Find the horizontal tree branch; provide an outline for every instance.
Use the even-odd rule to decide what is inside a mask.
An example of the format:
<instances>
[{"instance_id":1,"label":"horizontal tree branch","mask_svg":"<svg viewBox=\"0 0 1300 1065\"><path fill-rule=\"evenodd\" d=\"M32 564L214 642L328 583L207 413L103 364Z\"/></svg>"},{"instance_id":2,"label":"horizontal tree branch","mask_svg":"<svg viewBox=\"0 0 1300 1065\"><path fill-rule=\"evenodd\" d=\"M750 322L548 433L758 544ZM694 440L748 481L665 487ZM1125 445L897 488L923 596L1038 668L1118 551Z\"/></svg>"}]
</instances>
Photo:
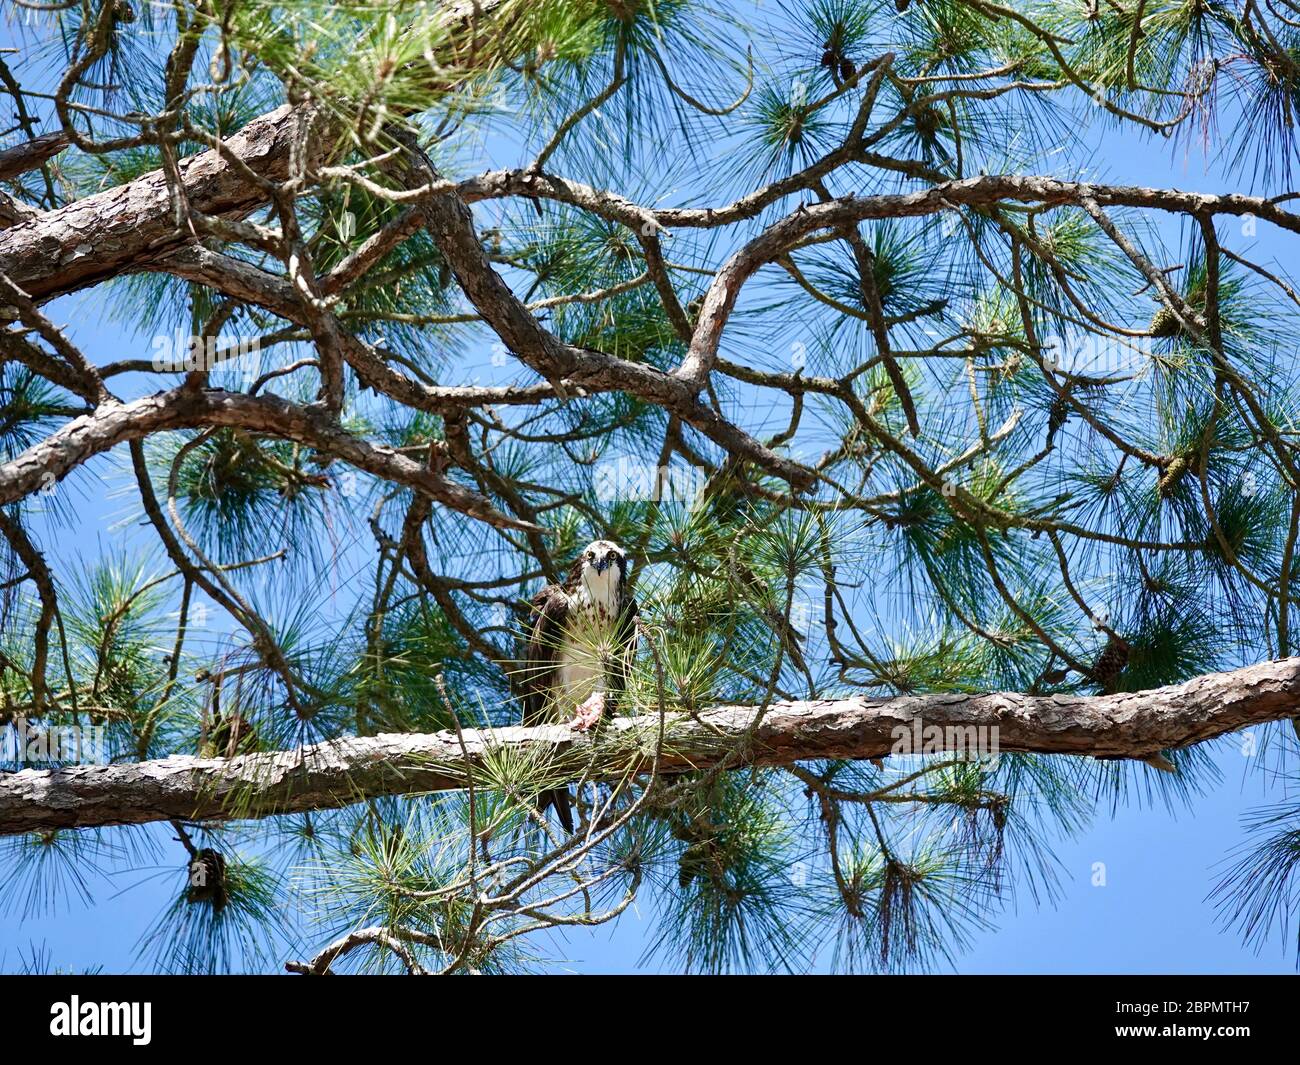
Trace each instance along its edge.
<instances>
[{"instance_id":1,"label":"horizontal tree branch","mask_svg":"<svg viewBox=\"0 0 1300 1065\"><path fill-rule=\"evenodd\" d=\"M898 753L900 735L911 735L916 722L943 730L942 749L970 749L969 729L994 729L998 751L1142 759L1246 727L1300 715L1300 657L1200 677L1176 686L1115 695L935 694L878 699L854 698L773 703L749 738L756 708L724 705L692 717L671 715L659 764L661 774L708 767L728 756L730 765L782 766L811 759L867 759ZM463 741L452 731L342 739L291 751L247 755L229 759L178 756L142 763L78 766L0 774L0 834L145 823L170 819L222 821L341 807L370 797L461 789L492 750L549 748L564 772L621 775L633 760L648 770L660 727L656 715L615 718L595 739L562 725L464 731Z\"/></svg>"},{"instance_id":2,"label":"horizontal tree branch","mask_svg":"<svg viewBox=\"0 0 1300 1065\"><path fill-rule=\"evenodd\" d=\"M850 194L818 203L808 203L784 220L784 231L777 224L768 228L773 242L795 239L812 231L864 220L924 216L959 206L985 207L1006 201L1056 206L1079 205L1090 199L1101 205L1196 215L1253 216L1294 232L1300 232L1300 216L1279 206L1276 200L1237 193L1213 194L1149 187L1072 182L1040 175L990 174L936 183L915 191L861 196ZM680 228L716 228L757 216L768 201L746 202L715 208L650 208L634 203L617 194L557 176L523 170L496 170L462 181L456 188L465 203L514 196L536 197L566 203L637 229L648 225L657 230ZM788 194L803 191L777 183Z\"/></svg>"}]
</instances>

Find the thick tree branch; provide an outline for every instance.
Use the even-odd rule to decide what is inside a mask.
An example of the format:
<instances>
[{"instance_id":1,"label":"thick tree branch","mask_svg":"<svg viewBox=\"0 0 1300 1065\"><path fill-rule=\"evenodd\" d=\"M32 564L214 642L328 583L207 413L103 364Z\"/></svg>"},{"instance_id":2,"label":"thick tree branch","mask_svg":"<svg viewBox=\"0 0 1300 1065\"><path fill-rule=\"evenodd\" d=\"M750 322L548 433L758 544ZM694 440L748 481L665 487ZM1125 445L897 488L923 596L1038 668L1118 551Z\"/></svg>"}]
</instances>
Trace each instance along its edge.
<instances>
[{"instance_id":1,"label":"thick tree branch","mask_svg":"<svg viewBox=\"0 0 1300 1065\"><path fill-rule=\"evenodd\" d=\"M659 765L661 773L709 767L728 757L730 765L787 765L810 759L868 759L896 753L899 730L911 735L915 721L944 730L943 749L970 749L973 729L996 729L998 750L1141 759L1253 725L1295 716L1300 709L1300 657L1210 675L1156 690L1100 696L998 694L938 694L877 699L855 698L772 704L750 737L757 708L729 706L670 720ZM631 757L649 766L658 730L658 716L616 718L596 740L561 726L464 731L463 740L450 730L434 734L395 734L345 739L297 750L220 759L179 756L143 763L22 771L0 777L0 834L152 822L167 819L230 820L345 806L368 797L459 789L490 750L551 748L561 767L580 773L591 764L621 777Z\"/></svg>"},{"instance_id":2,"label":"thick tree branch","mask_svg":"<svg viewBox=\"0 0 1300 1065\"><path fill-rule=\"evenodd\" d=\"M17 223L0 232L0 270L39 302L142 269L194 242L195 232L177 224L175 202L165 169L158 169L133 180ZM271 203L270 190L300 166L310 174L326 163L342 142L342 131L326 115L326 109L311 102L286 104L253 120L222 144L222 151L209 150L180 161L176 168L187 209L193 214L231 220L242 219ZM437 78L451 86L466 73L454 52L465 34L485 32L484 20L510 10L505 0L459 0L446 5L441 17L448 28L446 53L436 52L431 58L447 65L434 68ZM37 140L54 155L60 134ZM0 212L1 221L21 218L21 208ZM16 156L11 166L27 165Z\"/></svg>"},{"instance_id":3,"label":"thick tree branch","mask_svg":"<svg viewBox=\"0 0 1300 1065\"><path fill-rule=\"evenodd\" d=\"M38 302L90 286L124 273L137 271L193 241L193 235L178 228L165 173L159 169L118 187L107 189L4 230L0 237L0 269ZM189 208L206 215L229 219L241 219L269 202L268 190L249 180L238 166L214 150L182 160L179 167ZM284 181L289 175L290 156L312 114L308 108L285 105L249 123L227 142L226 151L268 182ZM319 162L322 138L315 136L316 148L309 161Z\"/></svg>"}]
</instances>

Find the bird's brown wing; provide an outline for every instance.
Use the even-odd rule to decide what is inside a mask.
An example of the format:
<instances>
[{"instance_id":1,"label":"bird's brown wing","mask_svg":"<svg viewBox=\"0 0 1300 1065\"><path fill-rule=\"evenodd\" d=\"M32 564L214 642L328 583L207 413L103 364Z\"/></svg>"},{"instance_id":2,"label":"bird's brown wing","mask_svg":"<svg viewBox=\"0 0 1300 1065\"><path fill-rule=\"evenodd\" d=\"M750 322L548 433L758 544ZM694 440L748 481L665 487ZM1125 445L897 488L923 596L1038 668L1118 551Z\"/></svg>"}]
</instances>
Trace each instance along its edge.
<instances>
[{"instance_id":1,"label":"bird's brown wing","mask_svg":"<svg viewBox=\"0 0 1300 1065\"><path fill-rule=\"evenodd\" d=\"M568 597L559 585L549 584L531 600L532 615L522 674L521 688L524 694L523 725L530 726L545 723L548 699L555 686L556 659L569 609Z\"/></svg>"},{"instance_id":2,"label":"bird's brown wing","mask_svg":"<svg viewBox=\"0 0 1300 1065\"><path fill-rule=\"evenodd\" d=\"M552 584L547 586L531 600L532 616L524 662L522 687L524 694L523 725L530 726L548 723L548 703L556 682L556 660L569 608L569 598L559 586ZM567 786L545 789L534 800L543 817L548 807L553 807L563 828L571 834L574 829L571 798Z\"/></svg>"}]
</instances>

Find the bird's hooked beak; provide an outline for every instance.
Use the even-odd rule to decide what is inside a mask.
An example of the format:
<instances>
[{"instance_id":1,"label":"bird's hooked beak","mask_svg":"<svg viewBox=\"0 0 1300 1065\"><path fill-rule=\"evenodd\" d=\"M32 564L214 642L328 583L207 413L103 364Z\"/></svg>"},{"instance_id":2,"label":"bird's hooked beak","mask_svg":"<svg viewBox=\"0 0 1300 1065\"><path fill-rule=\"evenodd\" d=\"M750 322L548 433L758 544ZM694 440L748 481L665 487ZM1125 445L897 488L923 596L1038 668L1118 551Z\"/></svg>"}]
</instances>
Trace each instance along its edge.
<instances>
[{"instance_id":1,"label":"bird's hooked beak","mask_svg":"<svg viewBox=\"0 0 1300 1065\"><path fill-rule=\"evenodd\" d=\"M612 556L606 554L606 556L595 561L594 566L597 574L603 574L610 565L612 561Z\"/></svg>"}]
</instances>

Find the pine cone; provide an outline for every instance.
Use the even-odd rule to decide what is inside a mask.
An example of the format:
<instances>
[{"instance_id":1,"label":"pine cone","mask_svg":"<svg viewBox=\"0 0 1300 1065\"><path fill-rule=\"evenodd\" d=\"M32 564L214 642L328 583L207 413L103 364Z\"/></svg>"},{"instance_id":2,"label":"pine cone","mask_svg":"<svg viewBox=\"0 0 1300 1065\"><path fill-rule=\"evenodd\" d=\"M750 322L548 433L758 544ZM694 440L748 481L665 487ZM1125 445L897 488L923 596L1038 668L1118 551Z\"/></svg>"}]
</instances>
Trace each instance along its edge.
<instances>
[{"instance_id":1,"label":"pine cone","mask_svg":"<svg viewBox=\"0 0 1300 1065\"><path fill-rule=\"evenodd\" d=\"M186 897L190 904L209 902L212 906L214 914L219 914L226 904L228 897L226 878L226 864L223 854L211 848L202 848L192 858L188 866L189 886Z\"/></svg>"},{"instance_id":2,"label":"pine cone","mask_svg":"<svg viewBox=\"0 0 1300 1065\"><path fill-rule=\"evenodd\" d=\"M1054 400L1049 409L1046 440L1045 447L1051 447L1055 436L1068 420L1070 409L1069 404L1065 396L1061 396Z\"/></svg>"},{"instance_id":3,"label":"pine cone","mask_svg":"<svg viewBox=\"0 0 1300 1065\"><path fill-rule=\"evenodd\" d=\"M1187 456L1178 456L1166 467L1157 487L1159 497L1164 498L1171 494L1183 477L1191 469L1191 462Z\"/></svg>"},{"instance_id":4,"label":"pine cone","mask_svg":"<svg viewBox=\"0 0 1300 1065\"><path fill-rule=\"evenodd\" d=\"M1154 337L1169 338L1176 336L1181 332L1182 326L1177 317L1170 308L1161 306L1154 315L1149 326L1149 334Z\"/></svg>"},{"instance_id":5,"label":"pine cone","mask_svg":"<svg viewBox=\"0 0 1300 1065\"><path fill-rule=\"evenodd\" d=\"M929 106L920 111L915 117L914 121L917 132L924 137L934 137L946 124L944 115L937 107Z\"/></svg>"},{"instance_id":6,"label":"pine cone","mask_svg":"<svg viewBox=\"0 0 1300 1065\"><path fill-rule=\"evenodd\" d=\"M1106 694L1114 693L1116 682L1129 662L1130 647L1124 640L1112 635L1093 665L1090 676L1093 681L1100 685Z\"/></svg>"},{"instance_id":7,"label":"pine cone","mask_svg":"<svg viewBox=\"0 0 1300 1065\"><path fill-rule=\"evenodd\" d=\"M215 719L206 744L204 754L210 757L233 757L237 754L248 753L257 748L257 735L251 723L236 711L224 717L218 715Z\"/></svg>"}]
</instances>

